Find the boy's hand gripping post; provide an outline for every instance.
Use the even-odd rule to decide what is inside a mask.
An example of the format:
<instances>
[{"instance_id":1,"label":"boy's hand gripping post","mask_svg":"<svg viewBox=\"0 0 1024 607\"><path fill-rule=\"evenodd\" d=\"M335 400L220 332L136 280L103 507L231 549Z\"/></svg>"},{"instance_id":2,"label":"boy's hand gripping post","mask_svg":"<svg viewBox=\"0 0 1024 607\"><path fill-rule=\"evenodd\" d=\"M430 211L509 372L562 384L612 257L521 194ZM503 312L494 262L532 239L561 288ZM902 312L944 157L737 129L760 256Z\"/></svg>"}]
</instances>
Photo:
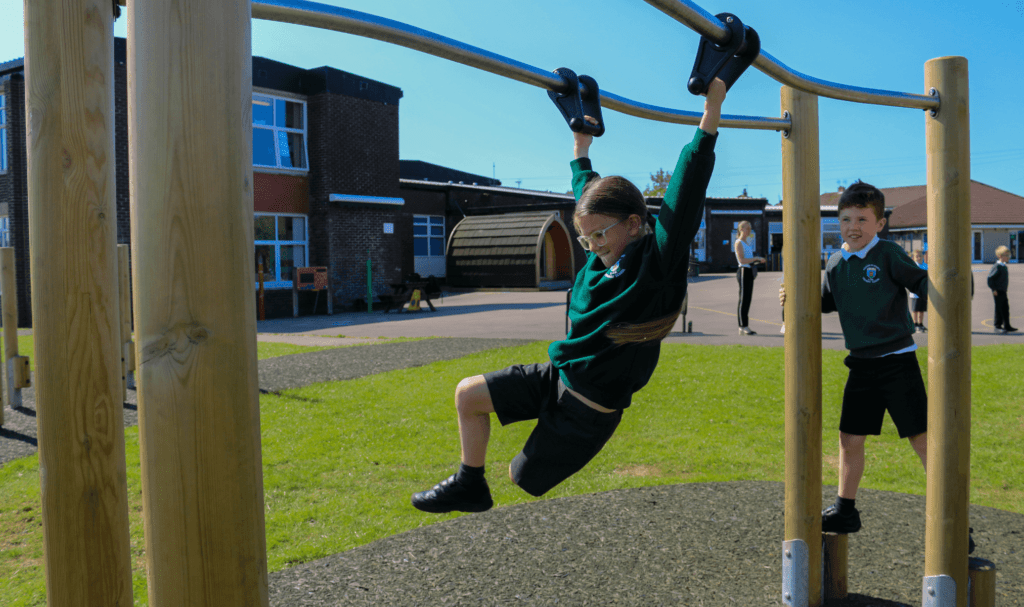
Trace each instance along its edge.
<instances>
[{"instance_id":1,"label":"boy's hand gripping post","mask_svg":"<svg viewBox=\"0 0 1024 607\"><path fill-rule=\"evenodd\" d=\"M721 13L715 16L724 23L732 33L730 40L725 45L718 45L702 35L691 75L687 85L688 90L695 95L706 94L710 83L717 77L723 80L728 90L758 56L760 52L759 36L752 28L744 26L738 17L729 13Z\"/></svg>"},{"instance_id":2,"label":"boy's hand gripping post","mask_svg":"<svg viewBox=\"0 0 1024 607\"><path fill-rule=\"evenodd\" d=\"M567 68L559 68L553 71L563 78L567 83L566 87L562 92L548 91L548 95L559 109L572 131L579 132L599 137L605 132L605 128L601 112L599 87L594 79L585 75L578 76L571 70ZM589 124L583 116L590 116L596 120L597 124ZM580 93L580 84L584 85L585 91Z\"/></svg>"}]
</instances>

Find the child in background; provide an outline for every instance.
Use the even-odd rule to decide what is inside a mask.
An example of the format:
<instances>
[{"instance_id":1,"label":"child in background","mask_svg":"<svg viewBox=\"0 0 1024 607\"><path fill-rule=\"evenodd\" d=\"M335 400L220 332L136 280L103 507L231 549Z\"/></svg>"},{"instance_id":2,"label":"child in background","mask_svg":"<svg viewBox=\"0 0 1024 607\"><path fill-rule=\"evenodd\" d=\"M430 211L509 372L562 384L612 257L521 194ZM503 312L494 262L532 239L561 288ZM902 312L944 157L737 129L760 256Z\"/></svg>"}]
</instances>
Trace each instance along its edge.
<instances>
[{"instance_id":1,"label":"child in background","mask_svg":"<svg viewBox=\"0 0 1024 607\"><path fill-rule=\"evenodd\" d=\"M822 532L855 533L862 527L855 500L865 466L865 443L868 435L879 435L887 409L902 439L907 439L925 466L927 442L927 398L920 368L915 354L914 327L908 308L907 290L914 292L921 298L927 298L927 272L914 263L900 246L877 236L884 226L884 195L874 186L858 181L843 192L838 205L840 229L845 245L828 260L822 285L821 309L824 314L837 310L849 353L844 362L850 371L844 391L840 424L839 488L836 502L822 510ZM780 289L780 302L785 303L785 286Z\"/></svg>"},{"instance_id":2,"label":"child in background","mask_svg":"<svg viewBox=\"0 0 1024 607\"><path fill-rule=\"evenodd\" d=\"M927 309L927 298L919 297L915 292L910 292L909 295L912 312L913 321L915 326L916 332L923 333L927 331L924 322L925 313ZM922 269L927 270L927 264L924 260L924 251L916 248L911 254L912 260Z\"/></svg>"},{"instance_id":3,"label":"child in background","mask_svg":"<svg viewBox=\"0 0 1024 607\"><path fill-rule=\"evenodd\" d=\"M998 246L995 251L998 260L992 267L987 280L988 287L993 293L995 306L994 323L996 333L1003 334L1019 330L1010 325L1009 305L1007 292L1009 284L1009 273L1007 265L1010 254L1009 248L1005 246Z\"/></svg>"}]
</instances>

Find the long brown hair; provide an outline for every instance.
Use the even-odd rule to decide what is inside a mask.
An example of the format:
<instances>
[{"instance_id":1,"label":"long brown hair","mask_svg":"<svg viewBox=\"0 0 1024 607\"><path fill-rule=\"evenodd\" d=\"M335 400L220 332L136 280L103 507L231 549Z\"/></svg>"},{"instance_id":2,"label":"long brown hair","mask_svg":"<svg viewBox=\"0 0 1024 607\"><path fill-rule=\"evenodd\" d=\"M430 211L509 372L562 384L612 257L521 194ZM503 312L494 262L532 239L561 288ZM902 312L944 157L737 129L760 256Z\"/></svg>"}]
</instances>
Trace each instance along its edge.
<instances>
[{"instance_id":1,"label":"long brown hair","mask_svg":"<svg viewBox=\"0 0 1024 607\"><path fill-rule=\"evenodd\" d=\"M592 180L586 185L573 213L573 221L578 233L579 229L577 219L585 215L598 214L616 218L623 221L635 214L641 218L641 237L652 233L649 221L646 200L641 192L631 181L619 176L610 176ZM605 330L605 334L612 343L617 346L633 343L642 343L664 339L671 331L682 310L681 306L676 312L657 319L641 323L618 323L611 325Z\"/></svg>"}]
</instances>

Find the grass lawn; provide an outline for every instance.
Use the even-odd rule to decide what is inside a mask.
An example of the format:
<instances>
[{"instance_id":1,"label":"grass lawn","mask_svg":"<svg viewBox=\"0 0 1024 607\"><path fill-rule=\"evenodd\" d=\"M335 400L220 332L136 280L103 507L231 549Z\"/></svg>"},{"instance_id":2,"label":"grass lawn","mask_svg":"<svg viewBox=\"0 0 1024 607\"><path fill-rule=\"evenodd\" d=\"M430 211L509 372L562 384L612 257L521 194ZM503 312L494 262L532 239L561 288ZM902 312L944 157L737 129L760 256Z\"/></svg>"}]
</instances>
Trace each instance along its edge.
<instances>
[{"instance_id":1,"label":"grass lawn","mask_svg":"<svg viewBox=\"0 0 1024 607\"><path fill-rule=\"evenodd\" d=\"M261 410L268 561L271 571L336 553L388 536L457 516L421 514L409 505L409 494L431 486L454 470L460 453L452 393L459 379L512 364L545 361L547 343L495 350L421 367L261 396ZM661 361L649 385L635 397L615 436L591 464L541 499L648 485L735 480L783 481L783 350L777 347L664 345ZM1024 440L1024 382L1004 383L1016 376L1024 345L975 347L973 351L971 502L1024 514L1024 470L1019 465L1019 446ZM0 466L0 604L12 606L45 605L37 456L32 456ZM888 420L881 437L869 439L863 487L922 495L926 484L919 460ZM840 351L823 352L823 483L836 485L838 413L846 372ZM500 428L495 422L488 457L489 480L498 507L535 500L507 482L507 467L533 427L527 423ZM137 605L147 604L137 428L126 430L132 549ZM926 370L926 351L918 350L919 361Z\"/></svg>"}]
</instances>

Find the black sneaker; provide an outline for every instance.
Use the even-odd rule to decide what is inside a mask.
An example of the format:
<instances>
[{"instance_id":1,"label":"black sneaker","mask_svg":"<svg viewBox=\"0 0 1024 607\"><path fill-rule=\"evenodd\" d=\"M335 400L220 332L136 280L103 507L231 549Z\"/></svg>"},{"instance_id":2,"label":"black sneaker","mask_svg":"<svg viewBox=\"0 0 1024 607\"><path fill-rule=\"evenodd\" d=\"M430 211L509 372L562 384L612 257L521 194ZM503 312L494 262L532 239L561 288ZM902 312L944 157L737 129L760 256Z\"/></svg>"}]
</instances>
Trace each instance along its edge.
<instances>
[{"instance_id":1,"label":"black sneaker","mask_svg":"<svg viewBox=\"0 0 1024 607\"><path fill-rule=\"evenodd\" d=\"M1007 325L1004 329L1007 332L1014 332L1018 331L1018 329Z\"/></svg>"},{"instance_id":2,"label":"black sneaker","mask_svg":"<svg viewBox=\"0 0 1024 607\"><path fill-rule=\"evenodd\" d=\"M840 513L837 505L833 504L822 510L822 532L829 532L846 534L851 533L855 533L861 529L861 523L859 515L859 511L854 508L849 514L844 515Z\"/></svg>"},{"instance_id":3,"label":"black sneaker","mask_svg":"<svg viewBox=\"0 0 1024 607\"><path fill-rule=\"evenodd\" d=\"M412 505L422 511L432 513L447 513L452 511L471 512L482 512L490 509L493 505L493 501L485 479L471 486L456 481L455 474L442 481L429 490L412 494Z\"/></svg>"}]
</instances>

